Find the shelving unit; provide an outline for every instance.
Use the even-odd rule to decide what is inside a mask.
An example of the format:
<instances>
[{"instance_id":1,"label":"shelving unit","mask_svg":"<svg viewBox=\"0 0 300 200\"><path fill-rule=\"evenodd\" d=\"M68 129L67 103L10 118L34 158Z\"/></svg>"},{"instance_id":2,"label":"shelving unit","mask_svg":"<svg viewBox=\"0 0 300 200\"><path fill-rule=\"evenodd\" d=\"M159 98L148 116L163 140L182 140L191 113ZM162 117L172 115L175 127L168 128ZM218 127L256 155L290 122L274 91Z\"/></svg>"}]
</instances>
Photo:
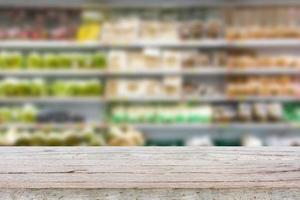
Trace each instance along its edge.
<instances>
[{"instance_id":1,"label":"shelving unit","mask_svg":"<svg viewBox=\"0 0 300 200\"><path fill-rule=\"evenodd\" d=\"M215 39L210 39L188 40L184 41L178 40L140 40L132 42L101 41L81 42L61 40L45 41L36 41L14 40L0 41L0 49L4 51L19 51L23 52L36 51L79 51L93 52L98 51L109 52L115 50L130 51L151 48L163 50L192 50L207 51L211 52L216 51L230 51L242 49L253 49L259 51L269 51L285 49L297 52L300 48L300 39L288 39L284 38L268 39L249 39L231 40L227 39L223 36ZM106 95L95 97L14 97L0 98L0 105L21 104L31 103L34 104L42 104L49 107L54 106L59 109L70 107L70 110L79 110L85 114L93 110L92 118L100 123L92 126L106 127L107 123L107 109L114 104L125 104L129 103L134 104L166 104L171 103L186 104L190 103L205 104L220 104L224 103L228 104L265 102L294 103L300 102L300 96L243 96L229 97L225 93L221 95L201 96L196 96L180 94L176 96L140 97L117 98ZM162 78L168 76L176 76L186 80L191 78L199 80L210 79L214 82L231 77L283 75L296 77L300 75L300 67L279 67L275 65L267 68L260 66L253 66L246 69L237 69L226 66L219 66L210 65L191 69L169 70L162 70L158 67L154 70L113 71L109 69L101 70L67 70L63 69L55 70L0 70L0 78L9 77L25 78L42 77L49 79L63 78L64 79L72 79L78 77L86 79L93 78L101 79L104 83L112 78L116 79L121 78L131 79L140 78ZM300 125L282 122L274 123L254 123L256 122L246 123L233 122L228 124L131 124L139 130L145 130L148 138L159 138L160 132L163 138L176 136L182 138L188 137L189 133L185 135L180 131L189 130L197 131L191 135L213 133L220 134L221 131L223 135L236 134L229 132L243 131L241 132L270 131L291 132L299 131ZM134 0L118 1L102 1L98 2L93 0L87 2L79 0L71 4L65 0L62 2L51 3L50 7L54 5L61 7L69 6L75 8L79 8L93 6L103 8L104 5L108 11L119 10L125 10L130 7L134 9L167 9L178 8L182 9L201 8L209 9L214 8L228 8L238 6L252 5L264 6L270 2L271 5L282 5L297 4L300 2L294 1L283 2L275 1L237 1L232 2L226 1L191 0L185 1L174 0L170 1L140 1ZM11 5L19 5L18 1L0 2L0 6ZM58 127L78 126L75 124L52 124L49 126ZM19 124L20 127L35 127L35 124ZM170 133L164 136L163 132L170 129L176 131L172 134ZM27 4L32 6L32 0ZM135 2L129 4L130 1ZM206 9L205 13L209 13Z\"/></svg>"}]
</instances>

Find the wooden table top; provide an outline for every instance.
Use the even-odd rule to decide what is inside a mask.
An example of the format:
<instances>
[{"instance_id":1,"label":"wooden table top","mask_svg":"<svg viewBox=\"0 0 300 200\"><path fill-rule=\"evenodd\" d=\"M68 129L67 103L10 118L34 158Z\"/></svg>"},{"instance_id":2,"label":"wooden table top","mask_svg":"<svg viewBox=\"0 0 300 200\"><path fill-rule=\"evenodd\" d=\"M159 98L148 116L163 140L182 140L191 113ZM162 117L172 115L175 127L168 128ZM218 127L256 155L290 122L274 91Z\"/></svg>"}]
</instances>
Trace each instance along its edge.
<instances>
[{"instance_id":1,"label":"wooden table top","mask_svg":"<svg viewBox=\"0 0 300 200\"><path fill-rule=\"evenodd\" d=\"M139 188L148 189L163 188L167 189L180 188L191 189L195 188L202 189L214 189L253 188L293 188L300 189L300 148L294 147L264 147L256 148L234 147L1 147L0 152L0 189L19 188L34 188L38 189L53 188L69 189L73 188L96 189L115 188L134 189Z\"/></svg>"}]
</instances>

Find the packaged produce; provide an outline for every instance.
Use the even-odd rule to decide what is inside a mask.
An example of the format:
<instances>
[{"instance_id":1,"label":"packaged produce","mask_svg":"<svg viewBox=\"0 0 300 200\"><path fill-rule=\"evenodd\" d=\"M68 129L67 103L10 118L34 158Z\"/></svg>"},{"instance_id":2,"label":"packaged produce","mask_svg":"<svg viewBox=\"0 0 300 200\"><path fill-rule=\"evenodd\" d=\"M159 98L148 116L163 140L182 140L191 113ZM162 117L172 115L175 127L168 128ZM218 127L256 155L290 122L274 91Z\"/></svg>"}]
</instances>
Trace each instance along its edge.
<instances>
[{"instance_id":1,"label":"packaged produce","mask_svg":"<svg viewBox=\"0 0 300 200\"><path fill-rule=\"evenodd\" d=\"M227 123L235 121L236 117L237 117L237 113L235 109L233 107L229 106L215 106L213 112L213 117L215 122Z\"/></svg>"},{"instance_id":2,"label":"packaged produce","mask_svg":"<svg viewBox=\"0 0 300 200\"><path fill-rule=\"evenodd\" d=\"M72 9L42 8L44 9L20 8L11 8L5 8L0 11L0 16L3 20L0 24L1 29L0 36L1 40L66 40L75 39L75 35L78 25L79 20L78 19L80 11ZM7 23L8 20L11 23Z\"/></svg>"},{"instance_id":3,"label":"packaged produce","mask_svg":"<svg viewBox=\"0 0 300 200\"><path fill-rule=\"evenodd\" d=\"M202 136L198 136L189 138L185 140L185 145L188 146L214 146L213 142L210 136L206 135Z\"/></svg>"},{"instance_id":4,"label":"packaged produce","mask_svg":"<svg viewBox=\"0 0 300 200\"><path fill-rule=\"evenodd\" d=\"M120 127L116 126L109 127L107 131L105 130L99 130L92 127L87 126L80 129L73 128L67 129L69 130L43 128L31 130L11 128L6 130L0 130L0 146L11 146L109 146L107 145L116 146L137 146L144 145L144 137L142 133L138 131L131 127L125 126Z\"/></svg>"},{"instance_id":5,"label":"packaged produce","mask_svg":"<svg viewBox=\"0 0 300 200\"><path fill-rule=\"evenodd\" d=\"M122 126L120 127L116 126L112 126L108 129L107 136L107 144L113 146L139 146L144 145L145 142L143 136L140 132L133 128L129 126Z\"/></svg>"},{"instance_id":6,"label":"packaged produce","mask_svg":"<svg viewBox=\"0 0 300 200\"><path fill-rule=\"evenodd\" d=\"M199 106L186 106L182 105L174 106L161 105L157 106L148 105L144 106L119 106L121 105L111 108L110 116L110 120L115 123L209 123L212 119L213 112L211 107L207 105Z\"/></svg>"},{"instance_id":7,"label":"packaged produce","mask_svg":"<svg viewBox=\"0 0 300 200\"><path fill-rule=\"evenodd\" d=\"M258 147L263 146L263 140L261 138L257 137L252 134L251 135L247 135L242 138L242 143L241 141L242 146L251 147Z\"/></svg>"},{"instance_id":8,"label":"packaged produce","mask_svg":"<svg viewBox=\"0 0 300 200\"><path fill-rule=\"evenodd\" d=\"M88 10L87 10L82 13L82 18L81 16L82 21L79 28L77 32L77 41L83 42L90 41L96 41L100 39L101 28L101 24L103 19L102 13L94 11Z\"/></svg>"},{"instance_id":9,"label":"packaged produce","mask_svg":"<svg viewBox=\"0 0 300 200\"><path fill-rule=\"evenodd\" d=\"M205 36L205 30L203 21L199 20L196 20L192 21L188 21L182 22L179 28L179 38L183 40L194 40L202 38Z\"/></svg>"},{"instance_id":10,"label":"packaged produce","mask_svg":"<svg viewBox=\"0 0 300 200\"><path fill-rule=\"evenodd\" d=\"M170 70L175 71L179 71L181 67L181 53L177 51L172 51L168 50L170 51L164 51L162 57L162 64L164 68Z\"/></svg>"},{"instance_id":11,"label":"packaged produce","mask_svg":"<svg viewBox=\"0 0 300 200\"><path fill-rule=\"evenodd\" d=\"M182 58L182 67L185 68L193 68L204 67L208 67L212 62L208 54L196 51L187 51L183 53Z\"/></svg>"},{"instance_id":12,"label":"packaged produce","mask_svg":"<svg viewBox=\"0 0 300 200\"><path fill-rule=\"evenodd\" d=\"M57 96L96 96L100 95L103 92L102 89L101 83L97 80L91 80L87 81L79 80L71 80L67 81L57 80L51 86L52 95Z\"/></svg>"},{"instance_id":13,"label":"packaged produce","mask_svg":"<svg viewBox=\"0 0 300 200\"><path fill-rule=\"evenodd\" d=\"M268 118L268 111L266 105L261 103L255 103L253 106L253 114L255 119L259 122L266 122Z\"/></svg>"},{"instance_id":14,"label":"packaged produce","mask_svg":"<svg viewBox=\"0 0 300 200\"><path fill-rule=\"evenodd\" d=\"M248 120L248 122L253 120L252 117L252 106L250 104L244 103L242 103L238 105L238 111L237 116L238 114L238 119L241 121L247 122Z\"/></svg>"},{"instance_id":15,"label":"packaged produce","mask_svg":"<svg viewBox=\"0 0 300 200\"><path fill-rule=\"evenodd\" d=\"M119 43L124 44L131 43L137 41L139 35L139 31L140 21L138 18L134 17L122 17L124 18L114 19L108 20L103 23L103 28L101 34L101 40L103 43L114 44ZM122 35L122 37L119 36Z\"/></svg>"},{"instance_id":16,"label":"packaged produce","mask_svg":"<svg viewBox=\"0 0 300 200\"><path fill-rule=\"evenodd\" d=\"M181 77L175 77L177 76L171 77L171 76L169 77L165 77L163 80L164 94L168 96L176 96L180 95L181 91L182 80Z\"/></svg>"},{"instance_id":17,"label":"packaged produce","mask_svg":"<svg viewBox=\"0 0 300 200\"><path fill-rule=\"evenodd\" d=\"M35 69L43 69L45 66L44 59L41 54L40 54L36 52L33 52L27 55L26 64L27 68L32 69L30 68Z\"/></svg>"},{"instance_id":18,"label":"packaged produce","mask_svg":"<svg viewBox=\"0 0 300 200\"><path fill-rule=\"evenodd\" d=\"M272 121L281 121L283 117L283 109L281 105L282 104L277 103L274 103L266 105L268 106L269 119Z\"/></svg>"},{"instance_id":19,"label":"packaged produce","mask_svg":"<svg viewBox=\"0 0 300 200\"><path fill-rule=\"evenodd\" d=\"M76 52L78 53L72 52L46 53L31 52L27 54L22 54L19 52L0 52L0 68L11 70L21 70L32 69L37 70L46 69L50 70L51 69L82 69L80 68L87 69L103 69L107 66L107 62L106 55L101 52L90 53Z\"/></svg>"},{"instance_id":20,"label":"packaged produce","mask_svg":"<svg viewBox=\"0 0 300 200\"><path fill-rule=\"evenodd\" d=\"M211 19L206 22L206 34L208 38L216 38L221 37L222 28L222 24L220 20L218 19Z\"/></svg>"}]
</instances>

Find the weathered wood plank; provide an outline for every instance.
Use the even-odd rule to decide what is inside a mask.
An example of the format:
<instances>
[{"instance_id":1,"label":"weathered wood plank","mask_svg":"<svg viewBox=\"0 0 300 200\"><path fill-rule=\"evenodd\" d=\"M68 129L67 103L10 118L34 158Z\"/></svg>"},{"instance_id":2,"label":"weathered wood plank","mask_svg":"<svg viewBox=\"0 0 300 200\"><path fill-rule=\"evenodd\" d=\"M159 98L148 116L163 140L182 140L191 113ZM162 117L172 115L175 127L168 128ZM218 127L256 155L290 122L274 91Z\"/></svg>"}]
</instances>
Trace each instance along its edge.
<instances>
[{"instance_id":1,"label":"weathered wood plank","mask_svg":"<svg viewBox=\"0 0 300 200\"><path fill-rule=\"evenodd\" d=\"M136 147L132 148L96 147L62 147L58 148L44 147L2 147L0 151L0 188L31 188L35 189L58 188L84 188L88 189L121 188L140 188L144 189L155 188L195 188L199 189L224 188L260 188L264 189L271 188L300 188L300 148L214 148L186 147Z\"/></svg>"},{"instance_id":2,"label":"weathered wood plank","mask_svg":"<svg viewBox=\"0 0 300 200\"><path fill-rule=\"evenodd\" d=\"M299 200L300 196L300 191L296 189L255 189L257 190L251 189L0 189L1 200L73 200Z\"/></svg>"}]
</instances>

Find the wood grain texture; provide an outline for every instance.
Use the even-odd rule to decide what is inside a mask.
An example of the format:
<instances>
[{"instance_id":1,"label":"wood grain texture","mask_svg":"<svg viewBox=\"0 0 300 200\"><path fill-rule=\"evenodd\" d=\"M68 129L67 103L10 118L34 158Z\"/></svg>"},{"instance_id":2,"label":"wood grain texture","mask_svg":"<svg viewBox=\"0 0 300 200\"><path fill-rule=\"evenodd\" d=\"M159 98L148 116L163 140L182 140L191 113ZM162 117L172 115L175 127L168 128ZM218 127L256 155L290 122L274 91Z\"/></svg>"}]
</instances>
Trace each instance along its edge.
<instances>
[{"instance_id":1,"label":"wood grain texture","mask_svg":"<svg viewBox=\"0 0 300 200\"><path fill-rule=\"evenodd\" d=\"M1 147L0 152L0 189L47 189L51 188L62 189L70 189L74 188L89 189L164 189L169 190L177 188L186 189L260 189L264 190L271 189L296 189L299 195L300 185L300 148L293 147L287 148L229 148L213 147L209 148L193 147L132 147L128 148L114 147L61 147L57 148L49 147Z\"/></svg>"},{"instance_id":2,"label":"wood grain texture","mask_svg":"<svg viewBox=\"0 0 300 200\"><path fill-rule=\"evenodd\" d=\"M300 196L300 191L296 189L255 189L0 189L1 200L299 200Z\"/></svg>"}]
</instances>

